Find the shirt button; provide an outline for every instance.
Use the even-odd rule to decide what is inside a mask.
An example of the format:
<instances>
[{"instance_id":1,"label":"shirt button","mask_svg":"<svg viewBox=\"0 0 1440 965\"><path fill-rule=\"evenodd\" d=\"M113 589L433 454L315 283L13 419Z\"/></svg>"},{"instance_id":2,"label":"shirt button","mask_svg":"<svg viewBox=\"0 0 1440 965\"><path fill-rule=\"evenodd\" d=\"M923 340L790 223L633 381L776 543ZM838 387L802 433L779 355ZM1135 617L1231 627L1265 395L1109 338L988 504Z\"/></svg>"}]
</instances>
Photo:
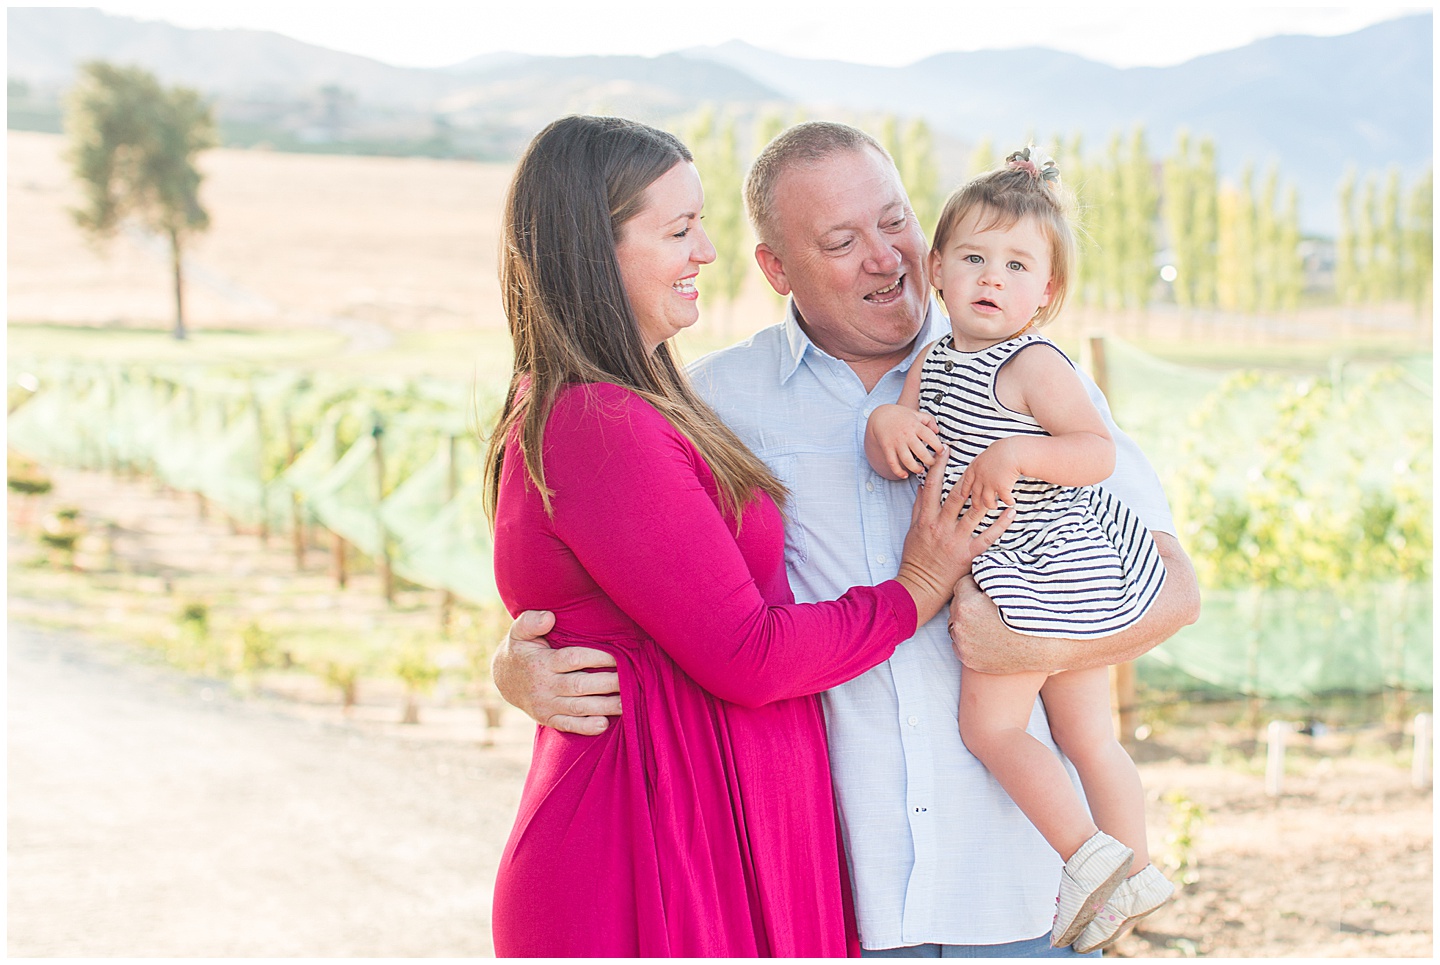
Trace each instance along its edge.
<instances>
[{"instance_id":1,"label":"shirt button","mask_svg":"<svg viewBox=\"0 0 1440 965\"><path fill-rule=\"evenodd\" d=\"M865 488L867 492L873 492L875 487L873 481L867 480Z\"/></svg>"},{"instance_id":2,"label":"shirt button","mask_svg":"<svg viewBox=\"0 0 1440 965\"><path fill-rule=\"evenodd\" d=\"M874 411L873 407L863 409L863 415L868 419Z\"/></svg>"},{"instance_id":3,"label":"shirt button","mask_svg":"<svg viewBox=\"0 0 1440 965\"><path fill-rule=\"evenodd\" d=\"M913 726L917 726L919 721L917 716L912 715L908 719L909 725Z\"/></svg>"},{"instance_id":4,"label":"shirt button","mask_svg":"<svg viewBox=\"0 0 1440 965\"><path fill-rule=\"evenodd\" d=\"M881 564L884 564L888 562L888 556L882 553L876 557L876 561Z\"/></svg>"}]
</instances>

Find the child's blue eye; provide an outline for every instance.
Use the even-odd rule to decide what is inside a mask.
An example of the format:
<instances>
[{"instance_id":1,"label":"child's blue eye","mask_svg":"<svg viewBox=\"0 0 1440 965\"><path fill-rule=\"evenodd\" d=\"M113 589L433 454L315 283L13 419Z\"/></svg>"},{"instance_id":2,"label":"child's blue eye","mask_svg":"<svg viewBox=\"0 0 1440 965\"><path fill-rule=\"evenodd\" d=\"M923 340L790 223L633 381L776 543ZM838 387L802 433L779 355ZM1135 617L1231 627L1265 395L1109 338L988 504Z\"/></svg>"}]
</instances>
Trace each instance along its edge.
<instances>
[{"instance_id":1,"label":"child's blue eye","mask_svg":"<svg viewBox=\"0 0 1440 965\"><path fill-rule=\"evenodd\" d=\"M966 261L971 264L979 264L983 263L982 257L977 254L970 254L965 256Z\"/></svg>"},{"instance_id":2,"label":"child's blue eye","mask_svg":"<svg viewBox=\"0 0 1440 965\"><path fill-rule=\"evenodd\" d=\"M1024 265L1016 261L1012 261L1008 263L1007 267L1013 270L1021 271L1025 270Z\"/></svg>"}]
</instances>

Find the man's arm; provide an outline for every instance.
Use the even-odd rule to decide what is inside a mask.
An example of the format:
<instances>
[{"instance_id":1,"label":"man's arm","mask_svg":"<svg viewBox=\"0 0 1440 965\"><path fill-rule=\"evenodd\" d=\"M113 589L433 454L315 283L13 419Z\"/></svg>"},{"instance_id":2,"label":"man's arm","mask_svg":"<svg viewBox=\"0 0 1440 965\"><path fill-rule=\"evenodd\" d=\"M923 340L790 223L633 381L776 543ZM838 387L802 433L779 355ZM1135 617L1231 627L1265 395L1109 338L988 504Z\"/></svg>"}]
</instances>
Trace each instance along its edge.
<instances>
[{"instance_id":1,"label":"man's arm","mask_svg":"<svg viewBox=\"0 0 1440 965\"><path fill-rule=\"evenodd\" d=\"M590 736L601 734L608 726L608 717L621 714L621 699L618 693L618 674L612 671L586 672L593 668L615 667L615 657L603 651L582 647L549 648L544 635L554 627L554 615L546 611L525 611L518 616L491 661L491 678L502 697L541 724L569 733Z\"/></svg>"},{"instance_id":2,"label":"man's arm","mask_svg":"<svg viewBox=\"0 0 1440 965\"><path fill-rule=\"evenodd\" d=\"M1088 669L1131 661L1198 619L1200 608L1199 586L1190 560L1174 536L1161 532L1151 532L1166 567L1166 579L1159 595L1138 623L1114 635L1080 641L1030 636L1016 633L1003 623L993 602L967 577L960 582L950 608L951 638L956 654L966 667L989 674Z\"/></svg>"}]
</instances>

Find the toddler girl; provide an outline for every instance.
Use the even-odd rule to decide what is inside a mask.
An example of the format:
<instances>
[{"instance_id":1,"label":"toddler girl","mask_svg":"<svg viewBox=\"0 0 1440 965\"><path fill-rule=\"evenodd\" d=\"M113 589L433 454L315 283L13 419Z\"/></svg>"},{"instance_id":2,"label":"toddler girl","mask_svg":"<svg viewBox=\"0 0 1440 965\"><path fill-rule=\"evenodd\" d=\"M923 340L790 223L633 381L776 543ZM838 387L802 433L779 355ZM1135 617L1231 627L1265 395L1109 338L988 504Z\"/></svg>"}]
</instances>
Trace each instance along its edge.
<instances>
[{"instance_id":1,"label":"toddler girl","mask_svg":"<svg viewBox=\"0 0 1440 965\"><path fill-rule=\"evenodd\" d=\"M1066 296L1075 242L1054 163L1027 150L1011 155L1005 167L976 178L951 196L940 216L928 262L929 278L946 306L953 331L924 350L910 370L898 404L876 408L866 428L866 453L875 471L894 480L925 470L942 444L952 448L943 484L999 513L1004 506L1016 506L1016 519L993 547L973 562L972 575L1010 628L1022 634L1073 639L1113 635L1138 621L1158 595L1166 574L1155 544L1139 517L1097 485L1114 471L1114 442L1067 356L1034 330L1055 316ZM1141 788L1137 769L1112 732L1108 669L1000 675L965 670L958 719L963 740L1065 861L1051 943L1086 953L1113 943L1123 929L1167 901L1174 888L1148 861ZM1059 758L1026 730L1037 693L1042 697L1055 742L1076 766L1094 821L1075 792Z\"/></svg>"}]
</instances>

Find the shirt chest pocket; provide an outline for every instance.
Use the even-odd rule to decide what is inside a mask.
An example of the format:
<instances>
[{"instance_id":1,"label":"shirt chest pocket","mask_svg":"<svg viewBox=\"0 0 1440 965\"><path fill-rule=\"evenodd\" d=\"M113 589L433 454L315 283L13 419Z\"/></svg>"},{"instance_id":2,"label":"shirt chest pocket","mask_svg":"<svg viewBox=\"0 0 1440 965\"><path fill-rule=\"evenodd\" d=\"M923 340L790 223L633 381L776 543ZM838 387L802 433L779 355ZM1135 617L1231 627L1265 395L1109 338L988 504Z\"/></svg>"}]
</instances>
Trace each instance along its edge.
<instances>
[{"instance_id":1,"label":"shirt chest pocket","mask_svg":"<svg viewBox=\"0 0 1440 965\"><path fill-rule=\"evenodd\" d=\"M806 502L804 492L807 480L801 476L800 459L795 455L772 456L766 460L771 469L785 486L790 496L783 505L786 562L791 566L807 562L810 557L805 523L808 516L803 507Z\"/></svg>"}]
</instances>

